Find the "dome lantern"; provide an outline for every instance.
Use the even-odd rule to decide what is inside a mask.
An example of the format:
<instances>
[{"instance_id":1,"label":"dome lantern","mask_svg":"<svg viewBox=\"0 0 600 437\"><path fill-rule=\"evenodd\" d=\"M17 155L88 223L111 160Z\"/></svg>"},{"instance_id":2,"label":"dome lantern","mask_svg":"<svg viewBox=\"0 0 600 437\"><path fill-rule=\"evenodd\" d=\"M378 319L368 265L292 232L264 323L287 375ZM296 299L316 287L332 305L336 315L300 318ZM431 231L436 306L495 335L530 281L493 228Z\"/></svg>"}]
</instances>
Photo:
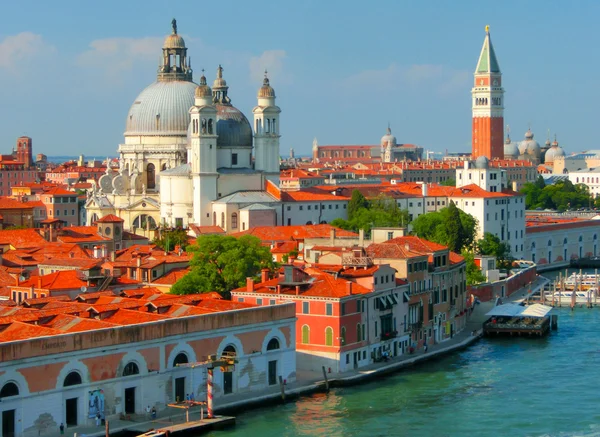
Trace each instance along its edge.
<instances>
[{"instance_id":1,"label":"dome lantern","mask_svg":"<svg viewBox=\"0 0 600 437\"><path fill-rule=\"evenodd\" d=\"M171 23L172 25L172 33L165 38L162 49L163 53L159 65L157 77L157 81L185 81L192 82L192 71L187 54L187 49L184 40L177 32L177 24L174 18Z\"/></svg>"}]
</instances>

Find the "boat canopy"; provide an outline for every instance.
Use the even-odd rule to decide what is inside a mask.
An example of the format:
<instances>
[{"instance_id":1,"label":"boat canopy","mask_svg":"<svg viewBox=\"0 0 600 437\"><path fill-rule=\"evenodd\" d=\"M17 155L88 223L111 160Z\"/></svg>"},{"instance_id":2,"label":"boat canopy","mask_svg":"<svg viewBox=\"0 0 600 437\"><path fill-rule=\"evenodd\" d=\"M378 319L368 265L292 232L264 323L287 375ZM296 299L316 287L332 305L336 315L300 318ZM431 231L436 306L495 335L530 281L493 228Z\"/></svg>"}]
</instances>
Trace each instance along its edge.
<instances>
[{"instance_id":1,"label":"boat canopy","mask_svg":"<svg viewBox=\"0 0 600 437\"><path fill-rule=\"evenodd\" d=\"M495 307L486 314L487 316L506 317L524 317L543 318L552 310L551 306L539 304L533 304L528 306L524 306L512 303L509 303L501 305Z\"/></svg>"}]
</instances>

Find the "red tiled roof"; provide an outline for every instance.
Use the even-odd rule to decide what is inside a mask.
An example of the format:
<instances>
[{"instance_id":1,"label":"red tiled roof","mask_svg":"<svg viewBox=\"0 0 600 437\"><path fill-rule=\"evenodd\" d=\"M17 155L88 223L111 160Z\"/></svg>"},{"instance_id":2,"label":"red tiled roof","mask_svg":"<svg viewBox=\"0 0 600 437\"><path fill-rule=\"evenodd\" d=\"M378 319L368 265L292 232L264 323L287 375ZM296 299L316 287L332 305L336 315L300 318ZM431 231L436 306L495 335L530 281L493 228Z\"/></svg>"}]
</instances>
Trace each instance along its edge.
<instances>
[{"instance_id":1,"label":"red tiled roof","mask_svg":"<svg viewBox=\"0 0 600 437\"><path fill-rule=\"evenodd\" d=\"M410 250L420 252L440 251L449 249L447 248L449 247L433 242L414 236L402 236L386 241L382 244L392 244L409 245Z\"/></svg>"},{"instance_id":2,"label":"red tiled roof","mask_svg":"<svg viewBox=\"0 0 600 437\"><path fill-rule=\"evenodd\" d=\"M235 237L246 235L252 235L257 237L263 241L282 241L303 240L309 238L326 238L330 237L332 228L336 230L336 237L359 237L356 233L340 229L327 224L322 224L318 225L307 225L285 226L261 226L252 228L246 231L230 234Z\"/></svg>"},{"instance_id":3,"label":"red tiled roof","mask_svg":"<svg viewBox=\"0 0 600 437\"><path fill-rule=\"evenodd\" d=\"M109 214L97 220L96 223L120 223L124 222L124 220L115 215L111 214Z\"/></svg>"},{"instance_id":4,"label":"red tiled roof","mask_svg":"<svg viewBox=\"0 0 600 437\"><path fill-rule=\"evenodd\" d=\"M0 210L19 209L32 209L33 207L29 202L25 202L21 201L8 197L0 197Z\"/></svg>"},{"instance_id":5,"label":"red tiled roof","mask_svg":"<svg viewBox=\"0 0 600 437\"><path fill-rule=\"evenodd\" d=\"M172 285L179 280L188 273L190 272L190 267L184 267L180 268L174 269L157 279L152 281L152 283L157 284L168 285Z\"/></svg>"},{"instance_id":6,"label":"red tiled roof","mask_svg":"<svg viewBox=\"0 0 600 437\"><path fill-rule=\"evenodd\" d=\"M56 335L61 333L61 331L18 321L13 321L4 329L0 331L0 343L5 342L21 340L31 338Z\"/></svg>"},{"instance_id":7,"label":"red tiled roof","mask_svg":"<svg viewBox=\"0 0 600 437\"><path fill-rule=\"evenodd\" d=\"M63 290L78 289L84 286L89 286L88 282L82 280L77 277L78 273L76 270L67 270L63 271L58 271L47 275L39 276L33 276L19 284L19 287L31 287L52 290Z\"/></svg>"},{"instance_id":8,"label":"red tiled roof","mask_svg":"<svg viewBox=\"0 0 600 437\"><path fill-rule=\"evenodd\" d=\"M48 242L34 229L18 229L16 230L0 230L0 245L9 245L16 248L33 248L43 246Z\"/></svg>"},{"instance_id":9,"label":"red tiled roof","mask_svg":"<svg viewBox=\"0 0 600 437\"><path fill-rule=\"evenodd\" d=\"M221 227L217 226L201 226L194 224L190 224L189 229L194 232L195 236L214 234L224 234L226 233Z\"/></svg>"}]
</instances>

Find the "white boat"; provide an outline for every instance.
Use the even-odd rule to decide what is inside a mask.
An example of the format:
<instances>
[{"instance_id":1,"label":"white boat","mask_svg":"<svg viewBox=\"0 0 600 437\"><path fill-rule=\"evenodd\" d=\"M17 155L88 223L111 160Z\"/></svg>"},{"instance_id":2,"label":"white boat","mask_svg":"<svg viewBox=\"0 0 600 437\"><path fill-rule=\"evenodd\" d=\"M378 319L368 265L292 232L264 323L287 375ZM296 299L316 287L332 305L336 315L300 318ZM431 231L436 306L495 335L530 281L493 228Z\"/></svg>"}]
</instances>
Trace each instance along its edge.
<instances>
[{"instance_id":1,"label":"white boat","mask_svg":"<svg viewBox=\"0 0 600 437\"><path fill-rule=\"evenodd\" d=\"M557 304L568 305L572 303L572 296L574 292L576 294L575 299L575 304L580 304L595 303L595 299L597 299L600 303L600 298L595 298L597 296L597 288L590 288L586 290L571 291L573 290L553 291L544 291L545 299L546 302L551 303L554 301Z\"/></svg>"},{"instance_id":2,"label":"white boat","mask_svg":"<svg viewBox=\"0 0 600 437\"><path fill-rule=\"evenodd\" d=\"M564 286L572 288L575 287L580 288L580 287L585 289L591 287L596 287L600 281L600 277L594 274L580 274L574 273L564 280Z\"/></svg>"}]
</instances>

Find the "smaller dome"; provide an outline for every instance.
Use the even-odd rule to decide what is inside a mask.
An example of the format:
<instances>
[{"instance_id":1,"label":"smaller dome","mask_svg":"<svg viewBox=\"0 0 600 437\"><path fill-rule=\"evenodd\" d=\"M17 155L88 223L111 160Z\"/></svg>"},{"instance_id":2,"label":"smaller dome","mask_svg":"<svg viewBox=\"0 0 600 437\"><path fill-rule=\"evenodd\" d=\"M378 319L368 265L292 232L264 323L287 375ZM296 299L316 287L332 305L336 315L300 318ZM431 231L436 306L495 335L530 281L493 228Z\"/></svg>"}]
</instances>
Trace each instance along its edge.
<instances>
[{"instance_id":1,"label":"smaller dome","mask_svg":"<svg viewBox=\"0 0 600 437\"><path fill-rule=\"evenodd\" d=\"M504 146L504 157L507 159L513 159L518 158L519 154L519 149L516 143L512 143L508 137L507 139Z\"/></svg>"},{"instance_id":2,"label":"smaller dome","mask_svg":"<svg viewBox=\"0 0 600 437\"><path fill-rule=\"evenodd\" d=\"M270 85L269 80L267 76L267 71L265 71L265 76L264 78L262 87L259 89L258 94L258 98L275 98L275 94L274 90Z\"/></svg>"},{"instance_id":3,"label":"smaller dome","mask_svg":"<svg viewBox=\"0 0 600 437\"><path fill-rule=\"evenodd\" d=\"M223 88L227 87L227 84L225 79L223 79L222 75L223 69L221 65L220 64L217 70L217 77L214 81L213 84L213 88Z\"/></svg>"},{"instance_id":4,"label":"smaller dome","mask_svg":"<svg viewBox=\"0 0 600 437\"><path fill-rule=\"evenodd\" d=\"M381 146L383 147L387 146L391 144L392 147L397 145L396 138L391 132L391 128L389 127L387 128L387 132L381 139Z\"/></svg>"},{"instance_id":5,"label":"smaller dome","mask_svg":"<svg viewBox=\"0 0 600 437\"><path fill-rule=\"evenodd\" d=\"M527 154L535 157L539 157L541 153L541 149L538 143L534 141L528 141L527 148Z\"/></svg>"},{"instance_id":6,"label":"smaller dome","mask_svg":"<svg viewBox=\"0 0 600 437\"><path fill-rule=\"evenodd\" d=\"M549 148L551 145L551 143L549 139L547 139L545 143L545 146Z\"/></svg>"},{"instance_id":7,"label":"smaller dome","mask_svg":"<svg viewBox=\"0 0 600 437\"><path fill-rule=\"evenodd\" d=\"M181 36L175 33L174 33L167 36L164 41L163 48L168 49L182 49L186 48L184 40Z\"/></svg>"},{"instance_id":8,"label":"smaller dome","mask_svg":"<svg viewBox=\"0 0 600 437\"><path fill-rule=\"evenodd\" d=\"M202 98L211 98L212 96L212 92L211 88L207 85L206 78L203 74L200 79L200 82L198 87L196 88L195 93L195 97Z\"/></svg>"},{"instance_id":9,"label":"smaller dome","mask_svg":"<svg viewBox=\"0 0 600 437\"><path fill-rule=\"evenodd\" d=\"M475 168L480 169L487 169L489 165L489 161L487 157L483 156L479 156L475 161Z\"/></svg>"},{"instance_id":10,"label":"smaller dome","mask_svg":"<svg viewBox=\"0 0 600 437\"><path fill-rule=\"evenodd\" d=\"M528 129L528 130L525 134L525 139L528 140L532 140L534 137L534 135L530 129Z\"/></svg>"}]
</instances>

